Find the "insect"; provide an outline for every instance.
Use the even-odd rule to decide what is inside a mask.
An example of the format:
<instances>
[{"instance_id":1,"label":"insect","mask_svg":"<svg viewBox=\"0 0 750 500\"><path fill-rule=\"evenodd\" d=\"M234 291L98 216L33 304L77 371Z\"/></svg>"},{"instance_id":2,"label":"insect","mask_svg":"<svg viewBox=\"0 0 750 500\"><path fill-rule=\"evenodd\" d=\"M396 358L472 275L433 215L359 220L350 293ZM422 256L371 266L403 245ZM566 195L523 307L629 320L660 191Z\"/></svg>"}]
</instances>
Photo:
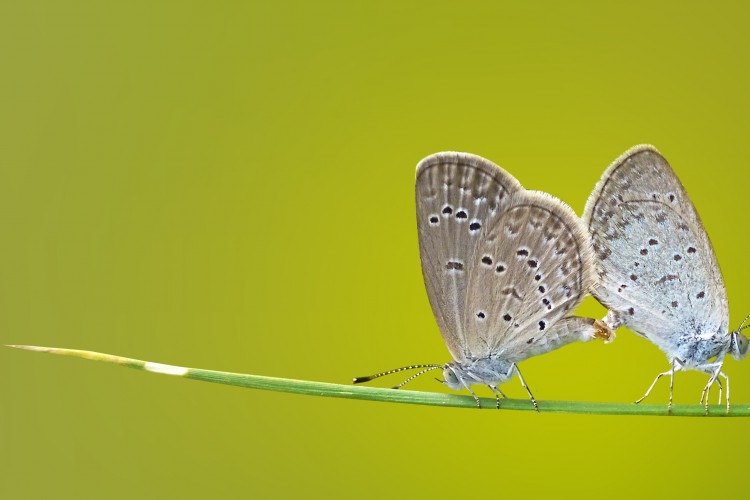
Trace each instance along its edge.
<instances>
[{"instance_id":1,"label":"insect","mask_svg":"<svg viewBox=\"0 0 750 500\"><path fill-rule=\"evenodd\" d=\"M728 309L725 285L711 243L696 211L685 190L667 161L652 145L640 145L629 149L606 169L586 204L583 220L591 236L598 257L601 286L592 294L610 310L603 321L613 330L620 326L625 326L654 343L667 355L671 369L658 375L638 403L646 398L662 376L670 375L669 407L671 411L675 372L690 369L706 372L710 377L701 395L700 404L705 404L708 412L708 397L711 386L716 382L721 390L720 375L726 383L725 399L728 411L730 405L729 378L721 370L726 353L740 360L748 353L748 339L740 332L748 327L744 321L737 330L728 333Z\"/></svg>"},{"instance_id":2,"label":"insect","mask_svg":"<svg viewBox=\"0 0 750 500\"><path fill-rule=\"evenodd\" d=\"M502 392L497 386L517 375L538 412L538 405L518 368L518 363L531 357L551 351L577 340L586 341L596 338L611 340L614 334L602 321L568 315L595 286L594 256L590 238L580 220L565 203L546 193L526 190L512 175L486 159L466 153L444 152L429 156L418 164L416 174L417 224L422 271L430 304L444 340L453 360L446 364L414 365L354 379L354 383L365 382L381 376L412 369L421 370L393 388L398 389L418 376L435 369L442 369L445 385L455 390L467 389L481 406L471 386L486 385L494 392L498 409Z\"/></svg>"}]
</instances>

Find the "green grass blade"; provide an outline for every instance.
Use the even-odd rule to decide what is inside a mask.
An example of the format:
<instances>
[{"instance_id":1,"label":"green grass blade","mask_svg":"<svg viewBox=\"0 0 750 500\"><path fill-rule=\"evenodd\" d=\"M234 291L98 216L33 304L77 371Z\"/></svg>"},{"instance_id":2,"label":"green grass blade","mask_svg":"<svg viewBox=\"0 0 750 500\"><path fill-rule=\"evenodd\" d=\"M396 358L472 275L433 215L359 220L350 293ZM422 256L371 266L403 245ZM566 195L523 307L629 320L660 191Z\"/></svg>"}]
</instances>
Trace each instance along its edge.
<instances>
[{"instance_id":1,"label":"green grass blade","mask_svg":"<svg viewBox=\"0 0 750 500\"><path fill-rule=\"evenodd\" d=\"M463 395L388 389L279 378L174 366L90 351L20 345L8 345L13 348L74 357L116 364L136 369L208 382L256 389L318 396L425 405L476 409L475 400L470 396ZM538 401L540 411L544 413L566 413L600 415L668 416L666 405L660 404L606 403L563 401ZM733 405L728 414L724 406L712 405L707 416L702 405L674 405L671 416L750 417L750 405ZM524 399L502 399L501 410L511 410L534 411L531 401ZM481 398L482 408L495 409L495 399Z\"/></svg>"}]
</instances>

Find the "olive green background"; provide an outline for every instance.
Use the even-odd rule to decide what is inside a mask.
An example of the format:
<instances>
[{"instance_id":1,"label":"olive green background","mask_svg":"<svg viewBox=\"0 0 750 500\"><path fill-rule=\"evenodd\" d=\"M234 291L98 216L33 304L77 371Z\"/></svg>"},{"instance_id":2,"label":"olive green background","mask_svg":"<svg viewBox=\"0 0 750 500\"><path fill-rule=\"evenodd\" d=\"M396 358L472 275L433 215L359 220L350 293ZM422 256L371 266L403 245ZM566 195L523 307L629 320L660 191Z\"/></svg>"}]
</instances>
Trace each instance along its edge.
<instances>
[{"instance_id":1,"label":"olive green background","mask_svg":"<svg viewBox=\"0 0 750 500\"><path fill-rule=\"evenodd\" d=\"M555 193L579 213L604 168L626 148L645 141L657 145L674 166L702 216L723 267L734 327L750 309L747 258L747 118L750 113L748 11L732 5L575 2L478 2L9 2L0 5L0 342L88 349L192 367L345 383L352 377L411 363L449 361L429 307L420 272L413 198L414 166L425 155L442 150L470 151L490 158L513 173L526 187ZM743 495L750 420L583 416L447 409L264 393L149 374L71 359L0 349L0 498L289 498L302 495L334 498L600 496ZM577 344L522 363L524 376L539 398L627 402L637 398L668 362L657 348L623 329L614 344ZM728 360L734 402L750 404L750 365ZM706 376L692 372L676 378L676 401L695 404ZM429 375L413 383L413 389L444 391ZM600 317L604 309L588 298L580 313ZM512 397L525 397L516 378L502 388ZM655 391L650 402L666 402L666 382Z\"/></svg>"}]
</instances>

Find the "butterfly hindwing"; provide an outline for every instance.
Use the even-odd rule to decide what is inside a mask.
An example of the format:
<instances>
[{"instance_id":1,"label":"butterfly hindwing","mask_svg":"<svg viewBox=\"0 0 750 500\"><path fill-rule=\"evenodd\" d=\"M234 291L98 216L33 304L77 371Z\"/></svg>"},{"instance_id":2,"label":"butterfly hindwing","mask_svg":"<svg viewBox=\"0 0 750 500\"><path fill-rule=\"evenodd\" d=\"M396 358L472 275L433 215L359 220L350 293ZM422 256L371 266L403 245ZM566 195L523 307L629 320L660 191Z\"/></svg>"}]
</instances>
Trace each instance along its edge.
<instances>
[{"instance_id":1,"label":"butterfly hindwing","mask_svg":"<svg viewBox=\"0 0 750 500\"><path fill-rule=\"evenodd\" d=\"M660 344L677 334L686 333L727 333L728 308L723 279L710 241L694 207L678 178L662 155L652 146L638 146L627 151L606 170L586 204L583 220L590 233L599 262L598 272L603 285L593 294L618 318L618 322Z\"/></svg>"}]
</instances>

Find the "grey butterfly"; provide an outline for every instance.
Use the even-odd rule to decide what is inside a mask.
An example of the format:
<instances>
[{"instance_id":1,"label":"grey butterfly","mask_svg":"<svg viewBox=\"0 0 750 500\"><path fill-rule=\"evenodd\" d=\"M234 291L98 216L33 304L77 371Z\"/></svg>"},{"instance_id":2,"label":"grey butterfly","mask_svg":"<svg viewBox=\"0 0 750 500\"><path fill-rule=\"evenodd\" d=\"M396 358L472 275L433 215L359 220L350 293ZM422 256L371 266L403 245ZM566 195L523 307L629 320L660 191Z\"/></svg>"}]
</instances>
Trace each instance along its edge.
<instances>
[{"instance_id":1,"label":"grey butterfly","mask_svg":"<svg viewBox=\"0 0 750 500\"><path fill-rule=\"evenodd\" d=\"M610 310L604 320L612 330L623 325L654 343L666 354L670 364L669 370L659 374L639 402L648 396L658 380L665 375L670 375L669 409L672 404L674 372L691 369L702 371L710 375L699 401L707 405L710 387L722 377L726 383L726 404L729 409L729 379L721 370L726 353L740 360L748 352L748 341L740 332L745 328L744 323L736 331L728 332L728 308L725 286L711 243L696 211L685 190L665 158L651 145L639 145L625 152L605 171L586 204L583 220L589 231L598 257L601 285L593 295Z\"/></svg>"},{"instance_id":2,"label":"grey butterfly","mask_svg":"<svg viewBox=\"0 0 750 500\"><path fill-rule=\"evenodd\" d=\"M445 385L455 390L468 389L480 407L480 401L472 389L472 385L487 385L495 394L498 408L503 394L497 387L517 374L536 409L538 405L518 369L518 363L533 356L548 352L577 340L612 339L614 334L601 321L568 315L595 286L595 270L593 249L585 228L572 210L560 200L546 193L525 190L513 176L486 159L466 153L444 152L429 156L418 164L416 174L417 221L422 269L429 300L443 338L453 360L446 364L414 365L354 379L355 384L408 369L423 369L394 388L398 388L429 370L442 368Z\"/></svg>"}]
</instances>

